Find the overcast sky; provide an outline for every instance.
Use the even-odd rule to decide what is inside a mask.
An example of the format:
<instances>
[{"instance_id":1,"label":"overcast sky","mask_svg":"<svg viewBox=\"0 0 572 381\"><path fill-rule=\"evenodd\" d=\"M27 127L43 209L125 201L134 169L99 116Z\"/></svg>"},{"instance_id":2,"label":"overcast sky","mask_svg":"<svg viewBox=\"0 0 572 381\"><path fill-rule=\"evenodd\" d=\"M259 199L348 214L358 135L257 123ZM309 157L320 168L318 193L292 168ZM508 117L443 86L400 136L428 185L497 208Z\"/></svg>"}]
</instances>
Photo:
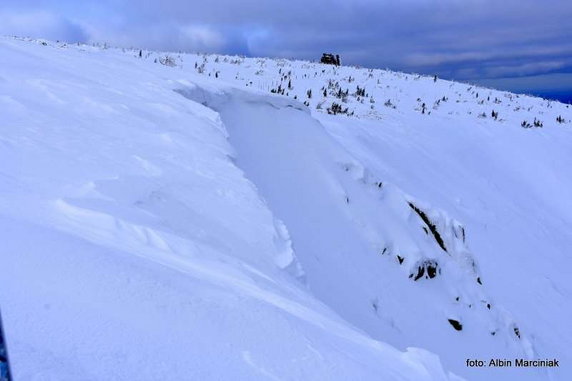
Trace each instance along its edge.
<instances>
[{"instance_id":1,"label":"overcast sky","mask_svg":"<svg viewBox=\"0 0 572 381\"><path fill-rule=\"evenodd\" d=\"M225 53L289 58L316 59L325 51L341 54L343 63L439 75L444 78L472 81L523 92L572 94L572 0L243 0L0 0L0 34L27 36L82 42L107 42L114 45L158 49Z\"/></svg>"}]
</instances>

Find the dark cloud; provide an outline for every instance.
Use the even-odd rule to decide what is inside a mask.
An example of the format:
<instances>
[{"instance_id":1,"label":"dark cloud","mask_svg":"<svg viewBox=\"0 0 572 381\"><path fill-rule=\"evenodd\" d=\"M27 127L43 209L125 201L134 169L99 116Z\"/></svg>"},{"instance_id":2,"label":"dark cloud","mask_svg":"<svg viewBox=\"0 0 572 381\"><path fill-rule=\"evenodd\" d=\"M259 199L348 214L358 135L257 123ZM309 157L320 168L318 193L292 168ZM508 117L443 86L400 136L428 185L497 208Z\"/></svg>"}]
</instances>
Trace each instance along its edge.
<instances>
[{"instance_id":1,"label":"dark cloud","mask_svg":"<svg viewBox=\"0 0 572 381\"><path fill-rule=\"evenodd\" d=\"M443 77L465 80L477 80L488 78L527 77L572 71L572 3L568 0L332 0L280 0L215 0L211 1L167 0L83 0L4 0L0 6L0 33L25 34L61 39L103 41L125 46L139 46L157 49L230 53L237 54L315 59L325 50L341 54L345 63L425 73L436 73Z\"/></svg>"},{"instance_id":2,"label":"dark cloud","mask_svg":"<svg viewBox=\"0 0 572 381\"><path fill-rule=\"evenodd\" d=\"M66 18L53 13L39 10L28 12L8 12L0 9L0 34L7 35L28 36L56 40L64 40L72 42L87 42L89 38L87 33L81 25Z\"/></svg>"}]
</instances>

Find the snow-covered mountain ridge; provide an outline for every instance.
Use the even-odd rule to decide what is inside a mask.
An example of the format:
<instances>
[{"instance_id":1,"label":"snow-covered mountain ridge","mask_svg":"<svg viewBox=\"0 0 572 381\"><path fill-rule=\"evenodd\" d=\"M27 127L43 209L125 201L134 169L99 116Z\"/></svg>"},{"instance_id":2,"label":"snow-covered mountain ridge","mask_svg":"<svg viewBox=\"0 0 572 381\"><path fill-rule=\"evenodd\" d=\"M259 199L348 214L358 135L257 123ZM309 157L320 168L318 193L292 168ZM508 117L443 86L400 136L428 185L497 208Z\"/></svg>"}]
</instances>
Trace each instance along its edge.
<instances>
[{"instance_id":1,"label":"snow-covered mountain ridge","mask_svg":"<svg viewBox=\"0 0 572 381\"><path fill-rule=\"evenodd\" d=\"M0 41L0 107L2 111L2 223L6 245L2 254L4 292L0 301L13 336L14 368L24 378L89 379L223 378L342 379L448 379L434 355L407 347L422 347L438 355L445 368L468 379L566 379L571 373L566 364L571 337L568 328L571 287L565 282L572 217L571 178L560 168L571 162L571 113L567 105L430 78L375 70L327 66L305 62L206 55L178 55L73 45L6 39ZM465 359L559 357L562 369L467 369ZM525 121L545 127L529 128Z\"/></svg>"}]
</instances>

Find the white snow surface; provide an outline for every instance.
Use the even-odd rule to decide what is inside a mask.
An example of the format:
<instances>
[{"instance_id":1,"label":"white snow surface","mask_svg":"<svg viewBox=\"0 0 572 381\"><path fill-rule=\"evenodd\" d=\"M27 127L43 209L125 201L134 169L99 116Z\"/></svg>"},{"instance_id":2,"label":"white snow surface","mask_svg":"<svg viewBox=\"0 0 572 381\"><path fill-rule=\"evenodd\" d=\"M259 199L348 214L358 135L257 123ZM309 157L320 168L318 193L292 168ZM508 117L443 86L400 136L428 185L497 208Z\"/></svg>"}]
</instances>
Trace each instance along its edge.
<instances>
[{"instance_id":1,"label":"white snow surface","mask_svg":"<svg viewBox=\"0 0 572 381\"><path fill-rule=\"evenodd\" d=\"M451 380L456 379L571 380L572 320L569 247L572 243L572 179L567 168L572 164L572 109L559 103L415 75L295 61L204 55L143 52L24 39L4 38L0 40L0 282L0 300L13 372L17 380L183 380L190 379ZM558 358L559 369L468 368L465 360ZM326 113L334 101L351 115ZM448 320L456 320L463 328L457 331Z\"/></svg>"}]
</instances>

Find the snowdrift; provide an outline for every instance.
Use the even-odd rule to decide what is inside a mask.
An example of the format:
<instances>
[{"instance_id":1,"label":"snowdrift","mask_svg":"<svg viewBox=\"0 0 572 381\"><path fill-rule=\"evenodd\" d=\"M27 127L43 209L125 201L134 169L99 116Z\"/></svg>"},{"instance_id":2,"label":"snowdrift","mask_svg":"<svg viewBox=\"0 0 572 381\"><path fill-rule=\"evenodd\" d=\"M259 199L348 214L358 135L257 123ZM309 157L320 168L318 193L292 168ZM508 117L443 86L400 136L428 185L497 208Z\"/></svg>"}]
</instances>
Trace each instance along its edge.
<instances>
[{"instance_id":1,"label":"snowdrift","mask_svg":"<svg viewBox=\"0 0 572 381\"><path fill-rule=\"evenodd\" d=\"M469 379L569 379L572 310L567 306L572 290L567 281L572 220L572 179L561 169L572 161L571 111L558 103L413 75L292 61L217 56L175 55L112 49L3 38L0 42L0 160L1 290L0 297L13 371L17 379L340 379L428 380ZM560 359L561 369L468 368L465 359L554 358ZM521 121L540 122L544 127L530 127Z\"/></svg>"}]
</instances>

